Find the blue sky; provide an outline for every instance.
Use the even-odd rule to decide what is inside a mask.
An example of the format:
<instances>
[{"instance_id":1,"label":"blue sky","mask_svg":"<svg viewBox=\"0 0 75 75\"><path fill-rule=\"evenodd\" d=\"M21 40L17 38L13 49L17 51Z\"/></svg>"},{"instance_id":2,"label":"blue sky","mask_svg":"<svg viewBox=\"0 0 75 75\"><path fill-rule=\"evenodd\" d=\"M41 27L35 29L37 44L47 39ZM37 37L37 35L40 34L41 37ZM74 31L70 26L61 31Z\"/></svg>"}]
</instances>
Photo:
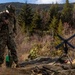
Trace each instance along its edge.
<instances>
[{"instance_id":1,"label":"blue sky","mask_svg":"<svg viewBox=\"0 0 75 75\"><path fill-rule=\"evenodd\" d=\"M49 4L53 3L57 3L55 2L60 3L65 3L66 0L0 0L0 3L4 3L11 2L22 2L22 3L27 1L28 3L41 4L48 4L51 3ZM75 0L69 0L70 3L75 2Z\"/></svg>"}]
</instances>

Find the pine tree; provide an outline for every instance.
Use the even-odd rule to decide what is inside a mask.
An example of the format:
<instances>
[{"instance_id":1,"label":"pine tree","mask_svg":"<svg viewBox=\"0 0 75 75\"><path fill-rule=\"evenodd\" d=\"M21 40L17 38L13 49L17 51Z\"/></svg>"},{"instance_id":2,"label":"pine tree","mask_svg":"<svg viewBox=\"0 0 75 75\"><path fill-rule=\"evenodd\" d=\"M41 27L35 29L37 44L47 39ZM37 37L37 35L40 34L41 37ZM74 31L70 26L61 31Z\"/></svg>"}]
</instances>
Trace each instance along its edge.
<instances>
[{"instance_id":1,"label":"pine tree","mask_svg":"<svg viewBox=\"0 0 75 75\"><path fill-rule=\"evenodd\" d=\"M40 15L40 13L37 9L33 16L32 24L32 28L37 30L41 30L42 29L41 24L42 26L42 19Z\"/></svg>"},{"instance_id":2,"label":"pine tree","mask_svg":"<svg viewBox=\"0 0 75 75\"><path fill-rule=\"evenodd\" d=\"M52 4L49 11L50 15L50 23L52 21L53 17L53 16L57 17L59 8L58 9L58 4L56 3L57 4Z\"/></svg>"},{"instance_id":3,"label":"pine tree","mask_svg":"<svg viewBox=\"0 0 75 75\"><path fill-rule=\"evenodd\" d=\"M33 17L32 10L29 4L25 3L25 5L23 6L19 16L19 23L23 28L25 32L29 33L29 31L31 27L32 17Z\"/></svg>"},{"instance_id":4,"label":"pine tree","mask_svg":"<svg viewBox=\"0 0 75 75\"><path fill-rule=\"evenodd\" d=\"M50 24L50 31L53 37L54 38L57 33L58 21L58 19L54 16Z\"/></svg>"},{"instance_id":5,"label":"pine tree","mask_svg":"<svg viewBox=\"0 0 75 75\"><path fill-rule=\"evenodd\" d=\"M75 5L74 3L73 10L73 28L75 28Z\"/></svg>"},{"instance_id":6,"label":"pine tree","mask_svg":"<svg viewBox=\"0 0 75 75\"><path fill-rule=\"evenodd\" d=\"M44 11L44 9L41 13L42 17L42 27L43 31L48 31L49 26L49 22L50 18L49 13L48 11Z\"/></svg>"},{"instance_id":7,"label":"pine tree","mask_svg":"<svg viewBox=\"0 0 75 75\"><path fill-rule=\"evenodd\" d=\"M62 35L63 35L63 25L61 20L60 18L57 29L57 34ZM54 45L56 46L61 43L61 41L59 37L57 36L55 36L55 40ZM60 51L61 54L63 52L61 51L63 48L61 46Z\"/></svg>"},{"instance_id":8,"label":"pine tree","mask_svg":"<svg viewBox=\"0 0 75 75\"><path fill-rule=\"evenodd\" d=\"M66 4L65 2L62 12L62 18L63 22L66 22L71 24L72 23L72 19L73 15L72 17L73 13L72 15L73 11L72 6L69 2L70 1L66 0Z\"/></svg>"},{"instance_id":9,"label":"pine tree","mask_svg":"<svg viewBox=\"0 0 75 75\"><path fill-rule=\"evenodd\" d=\"M61 19L59 21L57 30L59 35L62 35L63 29L63 25Z\"/></svg>"}]
</instances>

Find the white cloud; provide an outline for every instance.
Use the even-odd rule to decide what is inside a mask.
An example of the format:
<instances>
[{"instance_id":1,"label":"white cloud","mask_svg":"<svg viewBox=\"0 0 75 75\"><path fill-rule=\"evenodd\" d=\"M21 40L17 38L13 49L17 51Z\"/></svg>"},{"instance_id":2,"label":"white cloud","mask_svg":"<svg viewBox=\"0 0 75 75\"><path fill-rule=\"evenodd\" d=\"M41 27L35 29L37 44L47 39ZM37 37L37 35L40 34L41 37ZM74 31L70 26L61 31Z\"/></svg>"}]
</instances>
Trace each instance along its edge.
<instances>
[{"instance_id":1,"label":"white cloud","mask_svg":"<svg viewBox=\"0 0 75 75\"><path fill-rule=\"evenodd\" d=\"M48 4L57 3L55 2L60 3L65 3L66 1L67 0L16 0L19 2L26 2L27 1L28 3L41 4ZM69 2L75 2L75 0L69 0Z\"/></svg>"},{"instance_id":2,"label":"white cloud","mask_svg":"<svg viewBox=\"0 0 75 75\"><path fill-rule=\"evenodd\" d=\"M41 3L45 4L52 3L57 3L55 2L60 3L62 3L64 1L62 0L37 0L36 3L37 4L41 4Z\"/></svg>"},{"instance_id":3,"label":"white cloud","mask_svg":"<svg viewBox=\"0 0 75 75\"><path fill-rule=\"evenodd\" d=\"M19 2L24 2L25 4L26 0L15 0Z\"/></svg>"}]
</instances>

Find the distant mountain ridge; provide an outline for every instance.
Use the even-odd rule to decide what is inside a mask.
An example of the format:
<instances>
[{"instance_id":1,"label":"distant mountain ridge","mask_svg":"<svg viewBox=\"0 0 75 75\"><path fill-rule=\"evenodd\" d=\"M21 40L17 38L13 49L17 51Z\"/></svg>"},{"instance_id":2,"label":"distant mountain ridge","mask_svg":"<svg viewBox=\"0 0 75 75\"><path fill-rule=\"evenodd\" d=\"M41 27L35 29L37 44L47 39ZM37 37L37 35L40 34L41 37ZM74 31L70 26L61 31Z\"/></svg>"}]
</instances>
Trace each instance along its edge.
<instances>
[{"instance_id":1,"label":"distant mountain ridge","mask_svg":"<svg viewBox=\"0 0 75 75\"><path fill-rule=\"evenodd\" d=\"M3 11L7 5L11 4L15 6L18 11L21 9L24 4L24 3L15 2L11 2L9 3L1 3L0 6L0 11ZM30 5L33 10L37 8L38 7L41 9L46 9L46 10L50 8L51 4L30 4ZM61 9L63 5L64 4L60 4ZM34 7L35 7L35 8L34 9Z\"/></svg>"},{"instance_id":2,"label":"distant mountain ridge","mask_svg":"<svg viewBox=\"0 0 75 75\"><path fill-rule=\"evenodd\" d=\"M8 3L0 3L0 11L3 11L7 5L11 4L15 6L18 14L19 12L24 4L25 3L15 2L10 2ZM37 7L41 10L42 8L44 10L48 10L52 4L30 4L31 7L34 11ZM61 10L62 9L64 4L59 4L59 9ZM75 4L75 3L71 3L71 4Z\"/></svg>"}]
</instances>

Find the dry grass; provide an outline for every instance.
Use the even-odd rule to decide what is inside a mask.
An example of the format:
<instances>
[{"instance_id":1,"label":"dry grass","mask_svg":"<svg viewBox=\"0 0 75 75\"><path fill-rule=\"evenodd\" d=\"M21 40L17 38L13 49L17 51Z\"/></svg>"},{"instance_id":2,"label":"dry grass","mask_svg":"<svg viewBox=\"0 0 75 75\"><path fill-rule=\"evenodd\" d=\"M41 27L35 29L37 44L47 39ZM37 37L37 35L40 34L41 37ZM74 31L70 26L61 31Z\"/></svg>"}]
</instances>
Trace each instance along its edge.
<instances>
[{"instance_id":1,"label":"dry grass","mask_svg":"<svg viewBox=\"0 0 75 75\"><path fill-rule=\"evenodd\" d=\"M52 50L57 51L53 49L55 49L55 47L53 45L54 42L51 36L49 35L44 35L43 37L39 36L36 34L32 35L34 36L28 37L22 32L20 27L18 25L18 32L17 30L18 33L16 37L14 38L16 38L16 42L18 49L17 49L19 60L20 61L24 60L25 58L26 60L29 53L29 51L33 48L35 44L39 44L40 45L40 49L38 50L40 55L43 56L50 56L51 51L54 51ZM75 34L74 31L75 33L75 30L71 29L67 23L64 24L63 36L61 35L63 37L66 39L73 35L74 34ZM75 36L73 39L69 41L69 42L75 46ZM69 47L70 50L74 50L73 49ZM56 40L55 39L55 41L56 41Z\"/></svg>"}]
</instances>

